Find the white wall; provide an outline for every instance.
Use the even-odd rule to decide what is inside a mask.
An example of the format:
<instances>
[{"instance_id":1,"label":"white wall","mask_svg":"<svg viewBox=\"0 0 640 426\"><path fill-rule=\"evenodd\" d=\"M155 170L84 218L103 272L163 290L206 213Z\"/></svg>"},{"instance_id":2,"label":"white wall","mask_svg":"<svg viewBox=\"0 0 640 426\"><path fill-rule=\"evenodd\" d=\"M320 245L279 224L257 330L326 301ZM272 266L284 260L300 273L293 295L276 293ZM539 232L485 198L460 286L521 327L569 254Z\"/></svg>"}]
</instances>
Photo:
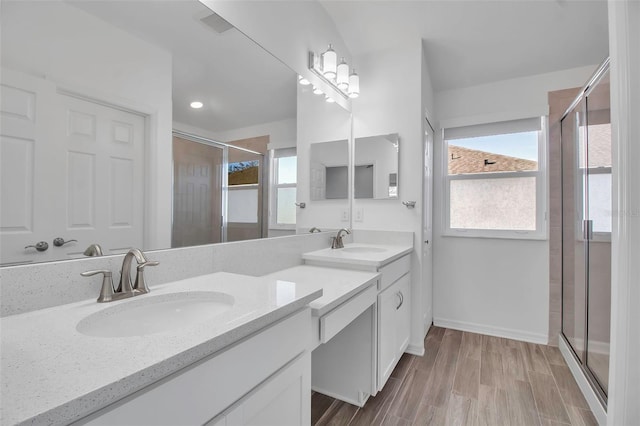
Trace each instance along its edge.
<instances>
[{"instance_id":1,"label":"white wall","mask_svg":"<svg viewBox=\"0 0 640 426\"><path fill-rule=\"evenodd\" d=\"M360 76L361 96L353 102L354 124L354 137L364 137L381 134L398 133L400 141L399 160L399 200L371 200L359 199L353 201L353 209L363 209L363 221L352 223L355 229L410 231L414 233L414 251L412 255L412 311L410 351L420 353L423 349L424 326L422 317L431 310L430 301L425 302L424 294L429 291L425 287L422 275L422 247L420 240L422 213L422 120L423 98L433 98L429 83L427 88L423 88L423 53L421 41L417 39L414 43L372 53L355 58L361 71ZM408 209L400 203L408 200L417 201L415 209ZM428 93L423 96L423 89Z\"/></svg>"},{"instance_id":2,"label":"white wall","mask_svg":"<svg viewBox=\"0 0 640 426\"><path fill-rule=\"evenodd\" d=\"M466 238L442 236L444 207L442 174L447 166L443 156L443 146L440 133L436 140L434 156L435 183L434 194L434 323L439 325L543 343L547 343L549 302L549 241ZM548 109L547 91L582 86L597 67L594 66L526 77L462 89L444 91L436 94L436 106L441 127L456 126L529 117L546 114Z\"/></svg>"},{"instance_id":3,"label":"white wall","mask_svg":"<svg viewBox=\"0 0 640 426\"><path fill-rule=\"evenodd\" d=\"M171 230L171 173L165 172L171 169L171 118L172 114L171 95L171 54L154 46L63 2L52 1L48 2L3 2L2 59L3 66L48 79L64 89L113 104L130 108L150 115L148 130L150 144L146 154L149 158L150 178L147 184L150 206L146 223L147 247L169 247Z\"/></svg>"}]
</instances>

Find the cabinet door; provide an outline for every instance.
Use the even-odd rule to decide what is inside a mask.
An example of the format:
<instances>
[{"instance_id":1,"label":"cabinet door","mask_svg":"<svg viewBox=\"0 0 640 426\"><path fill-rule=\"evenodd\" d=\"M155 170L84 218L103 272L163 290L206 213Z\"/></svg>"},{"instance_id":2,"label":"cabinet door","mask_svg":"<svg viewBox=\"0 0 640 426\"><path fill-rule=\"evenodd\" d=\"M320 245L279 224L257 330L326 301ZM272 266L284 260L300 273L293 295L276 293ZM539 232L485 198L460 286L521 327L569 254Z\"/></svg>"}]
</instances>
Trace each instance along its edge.
<instances>
[{"instance_id":1,"label":"cabinet door","mask_svg":"<svg viewBox=\"0 0 640 426\"><path fill-rule=\"evenodd\" d=\"M224 423L216 418L211 425L261 425L288 426L309 425L311 420L311 394L310 390L311 362L309 352L300 357L274 375L254 390L226 415Z\"/></svg>"},{"instance_id":2,"label":"cabinet door","mask_svg":"<svg viewBox=\"0 0 640 426\"><path fill-rule=\"evenodd\" d=\"M400 297L398 293L398 287L394 284L378 295L378 390L381 390L392 372L399 359L397 354L396 339L397 330L396 323L396 314L397 308L400 303Z\"/></svg>"},{"instance_id":3,"label":"cabinet door","mask_svg":"<svg viewBox=\"0 0 640 426\"><path fill-rule=\"evenodd\" d=\"M398 360L402 355L408 346L410 335L410 308L411 304L410 283L410 276L408 273L398 281L394 287L398 286L398 292L400 299L400 304L396 308L395 324L396 328L395 351L396 349Z\"/></svg>"}]
</instances>

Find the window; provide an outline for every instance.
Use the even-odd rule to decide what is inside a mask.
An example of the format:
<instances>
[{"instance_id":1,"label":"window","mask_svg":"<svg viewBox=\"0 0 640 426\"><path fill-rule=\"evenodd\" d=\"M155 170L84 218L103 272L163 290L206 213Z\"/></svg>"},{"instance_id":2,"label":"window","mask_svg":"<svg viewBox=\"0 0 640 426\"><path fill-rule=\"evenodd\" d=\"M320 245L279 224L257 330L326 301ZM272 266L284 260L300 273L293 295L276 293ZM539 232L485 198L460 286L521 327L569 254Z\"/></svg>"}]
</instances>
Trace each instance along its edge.
<instances>
[{"instance_id":1,"label":"window","mask_svg":"<svg viewBox=\"0 0 640 426\"><path fill-rule=\"evenodd\" d=\"M527 238L546 238L545 213L545 145L542 118L527 119L447 129L444 130L445 150L447 169L445 177L445 235L452 235L476 237Z\"/></svg>"},{"instance_id":2,"label":"window","mask_svg":"<svg viewBox=\"0 0 640 426\"><path fill-rule=\"evenodd\" d=\"M295 148L272 150L272 180L270 225L272 228L287 229L291 229L295 228L296 220L296 208L297 162L296 152Z\"/></svg>"}]
</instances>

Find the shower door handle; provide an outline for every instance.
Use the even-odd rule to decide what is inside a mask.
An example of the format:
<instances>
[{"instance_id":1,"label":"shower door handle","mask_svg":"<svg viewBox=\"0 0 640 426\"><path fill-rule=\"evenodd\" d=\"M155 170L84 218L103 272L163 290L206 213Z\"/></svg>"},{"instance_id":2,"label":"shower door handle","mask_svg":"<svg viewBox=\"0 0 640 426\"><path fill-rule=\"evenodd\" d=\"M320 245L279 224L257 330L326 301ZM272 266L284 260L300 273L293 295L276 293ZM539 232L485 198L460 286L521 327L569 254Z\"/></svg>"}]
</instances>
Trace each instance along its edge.
<instances>
[{"instance_id":1,"label":"shower door handle","mask_svg":"<svg viewBox=\"0 0 640 426\"><path fill-rule=\"evenodd\" d=\"M583 236L584 240L592 240L593 238L593 220L583 220Z\"/></svg>"}]
</instances>

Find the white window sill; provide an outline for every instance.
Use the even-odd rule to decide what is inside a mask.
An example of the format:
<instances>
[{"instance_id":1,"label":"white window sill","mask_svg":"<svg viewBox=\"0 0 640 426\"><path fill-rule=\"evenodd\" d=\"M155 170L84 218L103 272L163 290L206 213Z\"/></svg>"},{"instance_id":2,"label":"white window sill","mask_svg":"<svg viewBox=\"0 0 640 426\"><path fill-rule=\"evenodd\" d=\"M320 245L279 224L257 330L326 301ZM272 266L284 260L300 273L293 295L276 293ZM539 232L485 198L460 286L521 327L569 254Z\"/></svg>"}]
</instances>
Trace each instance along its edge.
<instances>
[{"instance_id":1,"label":"white window sill","mask_svg":"<svg viewBox=\"0 0 640 426\"><path fill-rule=\"evenodd\" d=\"M458 230L448 230L441 233L442 237L465 238L490 239L526 240L543 241L549 240L546 233L532 232L521 232L509 231L497 232L474 230L456 231Z\"/></svg>"}]
</instances>

